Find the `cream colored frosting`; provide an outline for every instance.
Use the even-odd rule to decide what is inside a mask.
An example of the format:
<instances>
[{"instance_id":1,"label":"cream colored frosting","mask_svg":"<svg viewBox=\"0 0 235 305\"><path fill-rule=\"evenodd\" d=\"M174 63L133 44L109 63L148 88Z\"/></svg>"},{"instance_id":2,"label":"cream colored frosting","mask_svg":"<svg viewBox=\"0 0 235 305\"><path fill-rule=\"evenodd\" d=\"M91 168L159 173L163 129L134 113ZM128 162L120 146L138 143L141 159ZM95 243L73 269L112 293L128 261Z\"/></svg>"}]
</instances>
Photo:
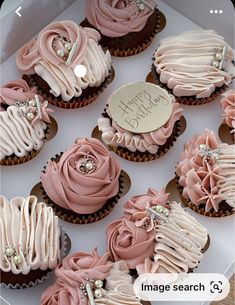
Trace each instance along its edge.
<instances>
[{"instance_id":1,"label":"cream colored frosting","mask_svg":"<svg viewBox=\"0 0 235 305\"><path fill-rule=\"evenodd\" d=\"M129 270L125 262L123 261L119 261L114 263L112 268L106 280L106 284L105 289L102 290L103 297L95 300L96 304L103 305L140 305L142 304L139 299L135 294L133 288L132 277L128 274Z\"/></svg>"},{"instance_id":2,"label":"cream colored frosting","mask_svg":"<svg viewBox=\"0 0 235 305\"><path fill-rule=\"evenodd\" d=\"M228 125L232 130L231 129L231 134L233 134L234 141L235 139L235 90L233 89L231 89L222 94L221 105L224 112L224 123Z\"/></svg>"},{"instance_id":3,"label":"cream colored frosting","mask_svg":"<svg viewBox=\"0 0 235 305\"><path fill-rule=\"evenodd\" d=\"M197 206L201 204L205 205L205 212L209 211L213 208L217 212L220 204L224 199L231 207L235 207L234 190L234 174L235 166L234 168L235 158L234 153L235 149L235 145L220 144L215 136L213 131L206 129L204 133L200 135L195 135L189 142L185 144L184 150L181 154L176 170L176 173L179 178L179 183L183 188L183 196ZM200 145L205 145L209 150L209 157L200 155ZM213 155L216 155L217 159L214 159Z\"/></svg>"},{"instance_id":4,"label":"cream colored frosting","mask_svg":"<svg viewBox=\"0 0 235 305\"><path fill-rule=\"evenodd\" d=\"M60 236L60 231L58 223L58 217L53 215L53 210L42 202L38 202L36 196L30 196L26 198L20 197L16 197L9 201L4 196L0 196L0 226L1 230L0 247L0 269L5 272L11 272L15 274L28 274L32 270L40 269L43 270L55 268L60 257L60 244L59 240ZM14 248L15 254L10 257L6 256L7 248ZM13 259L15 255L20 256L21 263L16 265Z\"/></svg>"},{"instance_id":5,"label":"cream colored frosting","mask_svg":"<svg viewBox=\"0 0 235 305\"><path fill-rule=\"evenodd\" d=\"M180 204L173 202L170 204L171 210L168 218L168 222L160 224L155 227L155 253L153 261L147 259L144 264L136 266L139 274L151 272L152 273L170 272L174 273L187 272L192 268L196 267L203 256L202 251L203 248L206 244L208 236L206 228L201 225L198 221L182 208Z\"/></svg>"},{"instance_id":6,"label":"cream colored frosting","mask_svg":"<svg viewBox=\"0 0 235 305\"><path fill-rule=\"evenodd\" d=\"M102 138L105 143L109 145L115 146L119 146L127 149L132 152L138 151L143 152L148 152L152 154L156 154L160 145L164 145L171 134L172 134L175 123L179 120L182 115L183 110L178 103L174 103L175 99L172 94L171 96L173 104L173 108L172 113L168 121L161 127L154 131L140 134L136 134L125 130L121 128L110 118L99 118L98 123L98 127L102 134ZM109 100L107 103L107 113L110 115L108 108Z\"/></svg>"},{"instance_id":7,"label":"cream colored frosting","mask_svg":"<svg viewBox=\"0 0 235 305\"><path fill-rule=\"evenodd\" d=\"M29 42L22 47L17 54L16 62L19 68L26 73L30 74L35 73L44 79L51 88L50 92L56 97L61 96L64 101L68 101L75 97L79 97L88 86L93 87L99 87L108 75L111 68L111 56L109 51L104 52L98 42L100 39L100 35L95 29L83 28L71 21L67 21L55 22L50 24L40 32L38 38ZM71 46L77 42L77 48L70 64L66 64L66 60L57 55L57 51L62 49L66 53L65 47L61 44L60 37L64 37L70 41ZM74 74L74 67L79 64L85 66L87 72L84 77L79 77Z\"/></svg>"},{"instance_id":8,"label":"cream colored frosting","mask_svg":"<svg viewBox=\"0 0 235 305\"><path fill-rule=\"evenodd\" d=\"M168 86L168 88L172 89L175 96L196 96L196 98L205 98L211 95L217 87L230 84L231 80L234 75L234 68L232 62L234 55L233 49L225 42L223 37L219 35L213 30L203 30L199 31L192 31L184 32L176 36L172 36L164 39L160 42L160 45L155 54L155 59L154 63L157 73L160 74L160 81ZM226 47L225 58L222 65L222 69L217 68L212 65L216 53L221 53L224 47Z\"/></svg>"},{"instance_id":9,"label":"cream colored frosting","mask_svg":"<svg viewBox=\"0 0 235 305\"><path fill-rule=\"evenodd\" d=\"M43 140L45 137L45 130L47 127L46 123L40 120L33 126L30 123L24 116L19 115L18 107L14 106L9 106L6 111L0 111L0 140L1 144L0 149L0 158L1 160L8 156L13 154L18 157L22 157L34 149L36 150L40 150L44 143Z\"/></svg>"}]
</instances>

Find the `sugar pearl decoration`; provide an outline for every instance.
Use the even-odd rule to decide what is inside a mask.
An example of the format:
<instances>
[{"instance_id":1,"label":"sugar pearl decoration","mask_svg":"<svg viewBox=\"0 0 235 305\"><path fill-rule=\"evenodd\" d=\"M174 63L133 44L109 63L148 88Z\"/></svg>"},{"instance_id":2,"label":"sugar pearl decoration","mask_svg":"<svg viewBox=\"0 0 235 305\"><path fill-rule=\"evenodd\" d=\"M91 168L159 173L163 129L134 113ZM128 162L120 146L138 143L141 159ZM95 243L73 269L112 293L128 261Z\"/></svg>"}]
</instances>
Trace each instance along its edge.
<instances>
[{"instance_id":1,"label":"sugar pearl decoration","mask_svg":"<svg viewBox=\"0 0 235 305\"><path fill-rule=\"evenodd\" d=\"M28 103L30 107L35 107L36 106L36 102L34 100L30 100Z\"/></svg>"},{"instance_id":2,"label":"sugar pearl decoration","mask_svg":"<svg viewBox=\"0 0 235 305\"><path fill-rule=\"evenodd\" d=\"M89 162L86 162L85 166L88 171L91 171L92 170L94 166L92 162L91 161L87 161Z\"/></svg>"},{"instance_id":3,"label":"sugar pearl decoration","mask_svg":"<svg viewBox=\"0 0 235 305\"><path fill-rule=\"evenodd\" d=\"M60 49L58 50L57 50L56 54L60 57L64 57L64 50Z\"/></svg>"},{"instance_id":4,"label":"sugar pearl decoration","mask_svg":"<svg viewBox=\"0 0 235 305\"><path fill-rule=\"evenodd\" d=\"M219 62L217 61L213 61L213 64L212 62L213 67L218 68L219 66Z\"/></svg>"},{"instance_id":5,"label":"sugar pearl decoration","mask_svg":"<svg viewBox=\"0 0 235 305\"><path fill-rule=\"evenodd\" d=\"M140 11L144 11L145 7L146 6L142 3L138 5L140 6L138 7Z\"/></svg>"},{"instance_id":6,"label":"sugar pearl decoration","mask_svg":"<svg viewBox=\"0 0 235 305\"><path fill-rule=\"evenodd\" d=\"M94 293L95 298L97 298L97 299L102 297L102 293L101 289L96 289Z\"/></svg>"},{"instance_id":7,"label":"sugar pearl decoration","mask_svg":"<svg viewBox=\"0 0 235 305\"><path fill-rule=\"evenodd\" d=\"M66 43L64 46L67 51L70 51L71 49L71 44L70 43Z\"/></svg>"},{"instance_id":8,"label":"sugar pearl decoration","mask_svg":"<svg viewBox=\"0 0 235 305\"><path fill-rule=\"evenodd\" d=\"M14 255L15 251L13 248L9 247L7 249L6 247L5 253L7 257L10 257Z\"/></svg>"},{"instance_id":9,"label":"sugar pearl decoration","mask_svg":"<svg viewBox=\"0 0 235 305\"><path fill-rule=\"evenodd\" d=\"M34 114L32 112L28 112L26 115L27 120L32 121L34 118Z\"/></svg>"},{"instance_id":10,"label":"sugar pearl decoration","mask_svg":"<svg viewBox=\"0 0 235 305\"><path fill-rule=\"evenodd\" d=\"M20 255L17 255L13 257L13 261L15 265L20 265L22 263L22 259Z\"/></svg>"},{"instance_id":11,"label":"sugar pearl decoration","mask_svg":"<svg viewBox=\"0 0 235 305\"><path fill-rule=\"evenodd\" d=\"M159 205L156 206L156 211L160 213L162 213L164 209L163 206Z\"/></svg>"},{"instance_id":12,"label":"sugar pearl decoration","mask_svg":"<svg viewBox=\"0 0 235 305\"><path fill-rule=\"evenodd\" d=\"M199 147L200 150L204 150L208 147L204 144L200 144Z\"/></svg>"},{"instance_id":13,"label":"sugar pearl decoration","mask_svg":"<svg viewBox=\"0 0 235 305\"><path fill-rule=\"evenodd\" d=\"M163 209L163 213L165 216L169 216L169 209L165 208Z\"/></svg>"},{"instance_id":14,"label":"sugar pearl decoration","mask_svg":"<svg viewBox=\"0 0 235 305\"><path fill-rule=\"evenodd\" d=\"M222 59L222 54L220 53L216 53L215 58L216 60L221 61Z\"/></svg>"},{"instance_id":15,"label":"sugar pearl decoration","mask_svg":"<svg viewBox=\"0 0 235 305\"><path fill-rule=\"evenodd\" d=\"M103 286L103 281L101 280L96 280L95 282L95 286L98 288L102 288Z\"/></svg>"}]
</instances>

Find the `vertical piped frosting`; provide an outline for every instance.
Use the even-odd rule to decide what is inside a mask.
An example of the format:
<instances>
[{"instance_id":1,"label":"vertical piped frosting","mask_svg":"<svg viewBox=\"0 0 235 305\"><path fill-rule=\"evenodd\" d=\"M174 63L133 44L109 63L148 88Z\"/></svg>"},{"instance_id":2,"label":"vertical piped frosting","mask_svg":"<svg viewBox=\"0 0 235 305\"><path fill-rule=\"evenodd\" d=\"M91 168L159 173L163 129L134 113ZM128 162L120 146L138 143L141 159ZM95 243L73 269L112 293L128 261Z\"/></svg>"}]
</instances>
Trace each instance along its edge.
<instances>
[{"instance_id":1,"label":"vertical piped frosting","mask_svg":"<svg viewBox=\"0 0 235 305\"><path fill-rule=\"evenodd\" d=\"M16 197L9 201L4 196L0 196L0 236L0 269L4 272L11 272L15 274L28 274L31 270L42 269L40 270L54 269L56 266L60 257L60 231L58 221L58 217L54 216L52 208L48 207L43 202L38 202L36 196L30 196L26 198L20 197Z\"/></svg>"}]
</instances>

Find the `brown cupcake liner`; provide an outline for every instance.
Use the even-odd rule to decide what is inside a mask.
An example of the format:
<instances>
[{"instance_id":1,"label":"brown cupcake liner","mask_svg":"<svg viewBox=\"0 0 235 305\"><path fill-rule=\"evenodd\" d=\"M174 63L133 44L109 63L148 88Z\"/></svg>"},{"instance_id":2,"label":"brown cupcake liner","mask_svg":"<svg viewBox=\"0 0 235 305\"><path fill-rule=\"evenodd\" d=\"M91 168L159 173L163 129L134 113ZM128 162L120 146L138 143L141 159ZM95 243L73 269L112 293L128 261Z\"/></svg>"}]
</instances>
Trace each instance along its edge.
<instances>
[{"instance_id":1,"label":"brown cupcake liner","mask_svg":"<svg viewBox=\"0 0 235 305\"><path fill-rule=\"evenodd\" d=\"M21 273L19 274L14 274L11 272L6 272L0 271L1 281L0 286L1 288L16 289L23 289L37 286L45 281L49 278L50 274L53 270L51 269L42 270L40 269L35 269L37 270L32 270L27 274L25 275ZM67 256L70 251L71 247L71 241L68 235L62 230L61 235L61 259L62 259L66 256Z\"/></svg>"},{"instance_id":2,"label":"brown cupcake liner","mask_svg":"<svg viewBox=\"0 0 235 305\"><path fill-rule=\"evenodd\" d=\"M220 140L224 143L226 143L230 145L235 144L235 134L231 134L232 128L230 128L227 124L223 123L222 123L219 128L218 132Z\"/></svg>"},{"instance_id":3,"label":"brown cupcake liner","mask_svg":"<svg viewBox=\"0 0 235 305\"><path fill-rule=\"evenodd\" d=\"M26 156L20 157L14 156L16 155L7 156L3 159L0 161L0 165L3 166L10 166L22 164L31 160L35 157L36 157L43 147L47 141L51 140L56 134L58 129L58 125L56 121L53 117L50 117L51 123L49 124L47 124L47 128L45 131L45 136L43 140L44 144L39 150L37 150L33 149L32 151L28 152Z\"/></svg>"},{"instance_id":4,"label":"brown cupcake liner","mask_svg":"<svg viewBox=\"0 0 235 305\"><path fill-rule=\"evenodd\" d=\"M186 127L186 122L185 117L181 116L180 120L177 121L174 126L173 131L171 135L167 140L165 144L160 146L156 154L152 154L148 152L144 152L144 153L138 151L134 152L129 151L127 148L118 147L112 146L108 146L110 150L114 151L117 155L129 161L138 162L145 162L155 160L161 157L166 154L180 135L185 131ZM101 133L98 129L97 127L93 130L92 134L92 138L93 137L100 139L101 137Z\"/></svg>"},{"instance_id":5,"label":"brown cupcake liner","mask_svg":"<svg viewBox=\"0 0 235 305\"><path fill-rule=\"evenodd\" d=\"M184 206L190 208L197 213L208 217L225 217L234 214L233 208L229 206L226 202L227 201L222 201L219 205L219 209L217 212L213 209L207 212L205 210L205 206L201 205L197 206L190 201L190 200L183 197L183 188L179 183L179 177L176 175L174 179L171 180L168 184L166 188L166 191L172 193L174 197L175 196L174 194L178 193L178 197Z\"/></svg>"},{"instance_id":6,"label":"brown cupcake liner","mask_svg":"<svg viewBox=\"0 0 235 305\"><path fill-rule=\"evenodd\" d=\"M131 49L118 49L110 48L109 50L112 56L119 57L126 57L135 55L142 52L150 46L156 34L162 31L164 28L166 24L166 19L163 13L157 9L158 15L156 22L156 27L153 33L151 33L151 36L147 39L142 44L135 47Z\"/></svg>"},{"instance_id":7,"label":"brown cupcake liner","mask_svg":"<svg viewBox=\"0 0 235 305\"><path fill-rule=\"evenodd\" d=\"M120 198L126 194L129 191L131 183L128 174L122 170L119 179L119 189L117 194L113 197L107 200L101 209L93 213L87 214L79 214L71 210L66 209L61 207L51 200L44 189L41 182L35 185L31 191L30 195L35 195L42 200L52 207L54 211L57 216L65 221L76 224L86 224L96 222L102 219L108 215L112 210L118 202ZM63 153L62 151L59 155L58 153L54 158L51 158L52 161L58 161ZM45 166L43 172L44 172L46 168Z\"/></svg>"},{"instance_id":8,"label":"brown cupcake liner","mask_svg":"<svg viewBox=\"0 0 235 305\"><path fill-rule=\"evenodd\" d=\"M107 76L102 84L98 87L97 86L97 91L93 93L88 95L88 97L79 97L75 98L75 97L71 100L67 102L63 101L60 97L55 97L54 95L46 93L40 88L38 86L31 76L29 75L24 75L23 78L32 86L36 87L39 95L40 95L51 104L57 107L65 109L76 109L84 107L90 104L95 101L99 94L101 94L104 90L113 80L115 76L115 72L113 66L110 71L108 76Z\"/></svg>"},{"instance_id":9,"label":"brown cupcake liner","mask_svg":"<svg viewBox=\"0 0 235 305\"><path fill-rule=\"evenodd\" d=\"M162 88L167 90L170 94L174 95L177 103L179 103L190 106L194 106L206 104L214 100L219 96L225 91L227 90L228 86L224 85L220 87L217 87L214 91L209 97L205 98L196 98L196 96L180 97L178 97L173 94L173 90L169 89L166 84L161 83L159 76L160 78L160 76L156 71L154 64L152 64L151 72L147 75L146 80L148 82L150 82L160 86Z\"/></svg>"}]
</instances>

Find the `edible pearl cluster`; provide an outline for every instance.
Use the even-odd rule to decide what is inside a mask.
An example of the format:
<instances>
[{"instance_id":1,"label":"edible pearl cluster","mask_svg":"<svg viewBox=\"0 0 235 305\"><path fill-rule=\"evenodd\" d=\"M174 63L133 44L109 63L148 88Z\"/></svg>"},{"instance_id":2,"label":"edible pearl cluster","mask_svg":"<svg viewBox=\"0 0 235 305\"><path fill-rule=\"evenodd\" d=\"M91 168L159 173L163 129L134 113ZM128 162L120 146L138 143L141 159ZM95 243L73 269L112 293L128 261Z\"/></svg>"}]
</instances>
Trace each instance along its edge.
<instances>
[{"instance_id":1,"label":"edible pearl cluster","mask_svg":"<svg viewBox=\"0 0 235 305\"><path fill-rule=\"evenodd\" d=\"M146 7L150 9L150 10L154 10L154 6L153 8L152 5L146 0L131 0L131 2L129 2L133 5L136 5L140 12L144 11Z\"/></svg>"},{"instance_id":2,"label":"edible pearl cluster","mask_svg":"<svg viewBox=\"0 0 235 305\"><path fill-rule=\"evenodd\" d=\"M168 222L168 220L167 219L170 213L170 209L166 208L161 205L156 205L151 207L146 207L146 211L149 215L144 223L142 227L146 230L148 227L152 219L154 226L155 229L158 224L159 224L159 220L164 222Z\"/></svg>"},{"instance_id":3,"label":"edible pearl cluster","mask_svg":"<svg viewBox=\"0 0 235 305\"><path fill-rule=\"evenodd\" d=\"M101 298L103 295L101 288L103 287L103 281L98 279L99 280L89 279L85 279L87 280L86 284L80 284L80 289L82 294L89 299L91 305L94 304L95 304L95 299ZM91 282L93 286L94 283L94 288L92 291L90 283L89 285L90 281ZM83 299L82 297L82 301L85 301L84 297Z\"/></svg>"},{"instance_id":4,"label":"edible pearl cluster","mask_svg":"<svg viewBox=\"0 0 235 305\"><path fill-rule=\"evenodd\" d=\"M153 206L152 209L159 213L164 215L168 217L170 212L171 211L167 208L165 208L161 205L155 205L157 206Z\"/></svg>"},{"instance_id":5,"label":"edible pearl cluster","mask_svg":"<svg viewBox=\"0 0 235 305\"><path fill-rule=\"evenodd\" d=\"M57 57L58 56L62 58L67 57L69 52L70 52L72 47L71 42L70 40L65 37L59 36L57 36L57 39L62 43L63 47L64 48L56 50ZM55 43L52 44L53 49L55 49Z\"/></svg>"},{"instance_id":6,"label":"edible pearl cluster","mask_svg":"<svg viewBox=\"0 0 235 305\"><path fill-rule=\"evenodd\" d=\"M32 100L22 102L18 101L13 105L17 107L18 107L18 112L19 116L21 116L25 117L28 121L32 121L35 117L37 113L40 113L40 110L38 104L40 105L40 103L37 104L36 102L37 101L32 99Z\"/></svg>"},{"instance_id":7,"label":"edible pearl cluster","mask_svg":"<svg viewBox=\"0 0 235 305\"><path fill-rule=\"evenodd\" d=\"M226 49L225 47L224 47L221 52L217 50L214 56L214 61L212 62L212 66L218 69L221 69L222 67L222 63L225 55Z\"/></svg>"},{"instance_id":8,"label":"edible pearl cluster","mask_svg":"<svg viewBox=\"0 0 235 305\"><path fill-rule=\"evenodd\" d=\"M84 174L88 174L90 172L95 170L96 169L96 165L93 160L88 158L89 159L87 159L81 163L80 167L79 168L83 175Z\"/></svg>"},{"instance_id":9,"label":"edible pearl cluster","mask_svg":"<svg viewBox=\"0 0 235 305\"><path fill-rule=\"evenodd\" d=\"M19 266L22 262L23 261L21 255L17 254L17 252L15 248L13 247L7 246L5 249L5 254L10 261L11 257L13 259L13 263L17 266Z\"/></svg>"},{"instance_id":10,"label":"edible pearl cluster","mask_svg":"<svg viewBox=\"0 0 235 305\"><path fill-rule=\"evenodd\" d=\"M219 149L215 149L211 150L210 147L205 144L200 144L199 147L199 156L204 157L206 157L207 160L213 160L217 162L218 162L220 153Z\"/></svg>"}]
</instances>

